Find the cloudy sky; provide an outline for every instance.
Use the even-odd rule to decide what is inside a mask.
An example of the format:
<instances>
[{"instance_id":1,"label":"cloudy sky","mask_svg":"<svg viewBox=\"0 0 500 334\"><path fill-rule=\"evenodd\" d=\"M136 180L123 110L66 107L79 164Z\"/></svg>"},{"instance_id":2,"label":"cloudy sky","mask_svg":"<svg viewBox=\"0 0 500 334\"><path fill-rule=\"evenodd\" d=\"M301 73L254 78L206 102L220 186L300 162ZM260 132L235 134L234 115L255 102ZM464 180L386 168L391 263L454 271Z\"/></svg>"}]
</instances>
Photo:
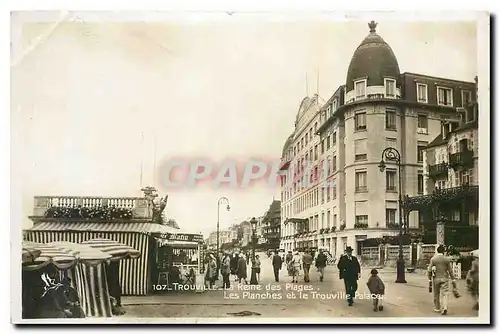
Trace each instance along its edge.
<instances>
[{"instance_id":1,"label":"cloudy sky","mask_svg":"<svg viewBox=\"0 0 500 334\"><path fill-rule=\"evenodd\" d=\"M243 161L252 158L279 159L284 141L293 130L299 104L308 91L310 95L316 92L325 100L344 82L348 65L355 49L368 33L367 19L338 22L326 16L298 20L283 16L229 15L209 16L197 15L154 18L136 15L72 13L63 16L59 13L25 14L15 13L12 18L11 69L12 200L20 206L19 224L29 228L34 195L140 196L142 170L142 185L155 185L162 195L169 194L167 215L176 219L182 228L189 231L206 233L215 229L218 197L229 197L231 212L221 211L221 226L263 214L274 197L279 198L279 189L260 183L245 189L214 189L204 185L189 189L165 189L160 181L162 161L174 158L190 159L203 158L216 162L232 159ZM393 49L402 70L472 82L477 73L476 22L419 22L396 21L392 18L378 21L377 31ZM306 90L306 72L309 84Z\"/></svg>"}]
</instances>

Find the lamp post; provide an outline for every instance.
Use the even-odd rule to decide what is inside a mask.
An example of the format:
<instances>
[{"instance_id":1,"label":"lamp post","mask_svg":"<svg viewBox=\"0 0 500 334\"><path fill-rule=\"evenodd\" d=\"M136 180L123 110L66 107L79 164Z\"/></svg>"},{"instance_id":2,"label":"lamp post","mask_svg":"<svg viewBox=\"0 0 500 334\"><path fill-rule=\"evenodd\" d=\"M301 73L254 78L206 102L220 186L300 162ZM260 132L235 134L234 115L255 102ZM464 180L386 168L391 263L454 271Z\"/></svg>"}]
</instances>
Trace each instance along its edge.
<instances>
[{"instance_id":1,"label":"lamp post","mask_svg":"<svg viewBox=\"0 0 500 334\"><path fill-rule=\"evenodd\" d=\"M404 224L403 217L404 217L403 212L402 187L402 175L401 156L398 150L392 147L388 147L382 151L382 155L381 160L379 166L378 166L381 172L384 172L386 167L384 159L389 162L394 162L398 165L399 183L399 248L399 254L397 262L397 276L396 283L407 283L405 279L405 263L403 255L403 249L402 240Z\"/></svg>"},{"instance_id":2,"label":"lamp post","mask_svg":"<svg viewBox=\"0 0 500 334\"><path fill-rule=\"evenodd\" d=\"M253 285L257 285L258 283L256 273L256 271L253 265L253 264L255 260L255 253L256 233L257 221L255 217L253 217L250 222L252 227L252 262L251 275L250 284Z\"/></svg>"},{"instance_id":3,"label":"lamp post","mask_svg":"<svg viewBox=\"0 0 500 334\"><path fill-rule=\"evenodd\" d=\"M219 236L220 230L219 232L220 218L220 205L225 203L227 211L229 211L230 210L229 201L227 197L222 197L218 199L217 220L216 242L217 246L216 250L217 270L217 278L219 277L220 261L220 256L219 251L220 253L219 246Z\"/></svg>"}]
</instances>

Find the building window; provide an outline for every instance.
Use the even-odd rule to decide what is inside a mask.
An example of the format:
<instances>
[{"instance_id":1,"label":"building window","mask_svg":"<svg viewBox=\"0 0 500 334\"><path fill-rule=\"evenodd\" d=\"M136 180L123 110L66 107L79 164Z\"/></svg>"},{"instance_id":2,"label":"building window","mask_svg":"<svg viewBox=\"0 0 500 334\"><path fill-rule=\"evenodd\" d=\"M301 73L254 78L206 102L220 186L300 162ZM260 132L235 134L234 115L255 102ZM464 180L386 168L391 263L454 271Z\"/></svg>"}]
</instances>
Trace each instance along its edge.
<instances>
[{"instance_id":1,"label":"building window","mask_svg":"<svg viewBox=\"0 0 500 334\"><path fill-rule=\"evenodd\" d=\"M428 116L426 115L418 115L417 133L422 134L428 134Z\"/></svg>"},{"instance_id":2,"label":"building window","mask_svg":"<svg viewBox=\"0 0 500 334\"><path fill-rule=\"evenodd\" d=\"M386 110L386 115L385 119L386 123L386 129L391 130L396 130L396 112L393 110Z\"/></svg>"},{"instance_id":3,"label":"building window","mask_svg":"<svg viewBox=\"0 0 500 334\"><path fill-rule=\"evenodd\" d=\"M361 225L368 226L368 215L356 215L356 222L355 220L356 225Z\"/></svg>"},{"instance_id":4,"label":"building window","mask_svg":"<svg viewBox=\"0 0 500 334\"><path fill-rule=\"evenodd\" d=\"M366 130L366 112L357 112L355 116L355 130Z\"/></svg>"},{"instance_id":5,"label":"building window","mask_svg":"<svg viewBox=\"0 0 500 334\"><path fill-rule=\"evenodd\" d=\"M322 140L321 143L321 154L323 154L325 150L324 140Z\"/></svg>"},{"instance_id":6,"label":"building window","mask_svg":"<svg viewBox=\"0 0 500 334\"><path fill-rule=\"evenodd\" d=\"M318 158L318 145L315 145L314 150L314 160L317 160Z\"/></svg>"},{"instance_id":7,"label":"building window","mask_svg":"<svg viewBox=\"0 0 500 334\"><path fill-rule=\"evenodd\" d=\"M333 157L332 164L333 162L332 166L332 170L334 173L337 169L337 158L335 154Z\"/></svg>"},{"instance_id":8,"label":"building window","mask_svg":"<svg viewBox=\"0 0 500 334\"><path fill-rule=\"evenodd\" d=\"M314 133L318 132L317 131L317 121L314 125Z\"/></svg>"},{"instance_id":9,"label":"building window","mask_svg":"<svg viewBox=\"0 0 500 334\"><path fill-rule=\"evenodd\" d=\"M326 140L326 150L329 150L330 148L330 138L328 137L324 140Z\"/></svg>"},{"instance_id":10,"label":"building window","mask_svg":"<svg viewBox=\"0 0 500 334\"><path fill-rule=\"evenodd\" d=\"M424 84L417 83L417 101L421 103L427 103L428 101L427 86L428 85Z\"/></svg>"},{"instance_id":11,"label":"building window","mask_svg":"<svg viewBox=\"0 0 500 334\"><path fill-rule=\"evenodd\" d=\"M467 107L471 102L472 97L472 93L470 91L466 91L462 90L462 107Z\"/></svg>"},{"instance_id":12,"label":"building window","mask_svg":"<svg viewBox=\"0 0 500 334\"><path fill-rule=\"evenodd\" d=\"M437 89L438 105L451 106L453 106L453 94L452 89L443 87L438 87Z\"/></svg>"},{"instance_id":13,"label":"building window","mask_svg":"<svg viewBox=\"0 0 500 334\"><path fill-rule=\"evenodd\" d=\"M333 222L332 226L337 226L337 214L334 214L333 217Z\"/></svg>"},{"instance_id":14,"label":"building window","mask_svg":"<svg viewBox=\"0 0 500 334\"><path fill-rule=\"evenodd\" d=\"M386 207L386 226L393 225L397 224L396 223L396 214L397 210L395 209L387 209Z\"/></svg>"},{"instance_id":15,"label":"building window","mask_svg":"<svg viewBox=\"0 0 500 334\"><path fill-rule=\"evenodd\" d=\"M326 191L327 196L325 197L327 197L326 201L329 202L330 200L330 194L331 196L330 192L330 188L328 187L329 188L324 188Z\"/></svg>"},{"instance_id":16,"label":"building window","mask_svg":"<svg viewBox=\"0 0 500 334\"><path fill-rule=\"evenodd\" d=\"M419 173L417 177L418 182L418 194L420 195L424 193L424 181L423 174Z\"/></svg>"},{"instance_id":17,"label":"building window","mask_svg":"<svg viewBox=\"0 0 500 334\"><path fill-rule=\"evenodd\" d=\"M321 188L321 204L324 204L325 197L324 192L325 188Z\"/></svg>"},{"instance_id":18,"label":"building window","mask_svg":"<svg viewBox=\"0 0 500 334\"><path fill-rule=\"evenodd\" d=\"M360 81L355 81L354 85L355 87L355 95L356 99L366 98L366 90L367 80L358 80Z\"/></svg>"},{"instance_id":19,"label":"building window","mask_svg":"<svg viewBox=\"0 0 500 334\"><path fill-rule=\"evenodd\" d=\"M335 199L337 198L337 190L336 186L333 186L332 189L332 198Z\"/></svg>"},{"instance_id":20,"label":"building window","mask_svg":"<svg viewBox=\"0 0 500 334\"><path fill-rule=\"evenodd\" d=\"M336 144L336 132L333 132L332 137L332 146L335 146Z\"/></svg>"},{"instance_id":21,"label":"building window","mask_svg":"<svg viewBox=\"0 0 500 334\"><path fill-rule=\"evenodd\" d=\"M329 228L330 228L330 211L327 211L326 218L327 216L327 223L326 227Z\"/></svg>"},{"instance_id":22,"label":"building window","mask_svg":"<svg viewBox=\"0 0 500 334\"><path fill-rule=\"evenodd\" d=\"M333 108L333 112L335 112L337 110L338 106L338 100L336 99L334 99L332 104Z\"/></svg>"},{"instance_id":23,"label":"building window","mask_svg":"<svg viewBox=\"0 0 500 334\"><path fill-rule=\"evenodd\" d=\"M386 173L386 191L391 192L395 192L396 190L396 171L394 170L387 170Z\"/></svg>"},{"instance_id":24,"label":"building window","mask_svg":"<svg viewBox=\"0 0 500 334\"><path fill-rule=\"evenodd\" d=\"M392 98L395 97L396 93L396 81L393 79L384 79L385 89L385 96L388 97Z\"/></svg>"},{"instance_id":25,"label":"building window","mask_svg":"<svg viewBox=\"0 0 500 334\"><path fill-rule=\"evenodd\" d=\"M423 154L425 147L424 145L420 145L420 143L417 147L417 162L419 163L423 163Z\"/></svg>"},{"instance_id":26,"label":"building window","mask_svg":"<svg viewBox=\"0 0 500 334\"><path fill-rule=\"evenodd\" d=\"M359 171L355 173L355 191L358 192L366 192L367 190L367 172L365 171Z\"/></svg>"},{"instance_id":27,"label":"building window","mask_svg":"<svg viewBox=\"0 0 500 334\"><path fill-rule=\"evenodd\" d=\"M445 180L441 180L437 182L437 189L446 189L446 182Z\"/></svg>"},{"instance_id":28,"label":"building window","mask_svg":"<svg viewBox=\"0 0 500 334\"><path fill-rule=\"evenodd\" d=\"M461 185L470 185L470 177L469 170L465 170L460 173L460 177Z\"/></svg>"},{"instance_id":29,"label":"building window","mask_svg":"<svg viewBox=\"0 0 500 334\"><path fill-rule=\"evenodd\" d=\"M354 145L355 161L366 161L367 159L367 140L365 139L354 140Z\"/></svg>"},{"instance_id":30,"label":"building window","mask_svg":"<svg viewBox=\"0 0 500 334\"><path fill-rule=\"evenodd\" d=\"M331 117L331 113L332 111L331 106L328 106L327 108L327 112L326 113L328 118Z\"/></svg>"}]
</instances>

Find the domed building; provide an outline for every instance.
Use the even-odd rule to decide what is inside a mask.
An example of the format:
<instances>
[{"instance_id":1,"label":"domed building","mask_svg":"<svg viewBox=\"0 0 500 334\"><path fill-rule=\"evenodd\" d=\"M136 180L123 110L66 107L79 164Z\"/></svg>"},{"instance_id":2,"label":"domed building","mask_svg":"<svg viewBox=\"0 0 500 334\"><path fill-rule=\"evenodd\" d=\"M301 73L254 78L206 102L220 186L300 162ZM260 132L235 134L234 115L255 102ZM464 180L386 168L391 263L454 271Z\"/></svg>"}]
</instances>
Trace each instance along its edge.
<instances>
[{"instance_id":1,"label":"domed building","mask_svg":"<svg viewBox=\"0 0 500 334\"><path fill-rule=\"evenodd\" d=\"M455 120L459 117L456 110L475 98L475 83L466 82L407 72L401 74L397 58L390 46L377 32L377 22L368 23L369 33L355 49L346 74L345 85L338 87L328 101L315 111L302 112L309 99L303 99L297 118L294 135L288 138L284 147L282 168L292 172L287 176L296 175L298 171L305 173L312 182L306 187L297 187L295 180L290 187L282 186L282 233L281 248L288 250L304 248L325 247L337 258L347 246L351 246L360 256L367 241L398 234L400 221L399 194L413 196L424 194L424 149L442 130L442 123ZM400 212L407 231L421 227L424 223L417 212ZM384 170L379 169L383 151L390 146L400 157L401 174L397 161L384 156ZM307 171L302 167L304 161L310 161L312 165ZM408 260L412 257L409 250L404 253Z\"/></svg>"}]
</instances>

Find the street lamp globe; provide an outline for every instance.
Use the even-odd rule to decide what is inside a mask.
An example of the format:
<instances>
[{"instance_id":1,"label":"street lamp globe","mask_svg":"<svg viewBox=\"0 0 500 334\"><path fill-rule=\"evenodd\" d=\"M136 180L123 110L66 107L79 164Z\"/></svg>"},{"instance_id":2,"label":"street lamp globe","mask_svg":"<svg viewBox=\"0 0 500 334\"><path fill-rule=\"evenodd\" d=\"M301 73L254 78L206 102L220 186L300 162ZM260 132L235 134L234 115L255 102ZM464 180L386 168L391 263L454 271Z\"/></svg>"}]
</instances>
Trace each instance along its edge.
<instances>
[{"instance_id":1,"label":"street lamp globe","mask_svg":"<svg viewBox=\"0 0 500 334\"><path fill-rule=\"evenodd\" d=\"M380 171L380 172L384 172L384 171L386 167L385 163L382 159L378 166Z\"/></svg>"},{"instance_id":2,"label":"street lamp globe","mask_svg":"<svg viewBox=\"0 0 500 334\"><path fill-rule=\"evenodd\" d=\"M255 230L257 225L257 221L255 217L253 217L250 221L251 225L253 230Z\"/></svg>"}]
</instances>

